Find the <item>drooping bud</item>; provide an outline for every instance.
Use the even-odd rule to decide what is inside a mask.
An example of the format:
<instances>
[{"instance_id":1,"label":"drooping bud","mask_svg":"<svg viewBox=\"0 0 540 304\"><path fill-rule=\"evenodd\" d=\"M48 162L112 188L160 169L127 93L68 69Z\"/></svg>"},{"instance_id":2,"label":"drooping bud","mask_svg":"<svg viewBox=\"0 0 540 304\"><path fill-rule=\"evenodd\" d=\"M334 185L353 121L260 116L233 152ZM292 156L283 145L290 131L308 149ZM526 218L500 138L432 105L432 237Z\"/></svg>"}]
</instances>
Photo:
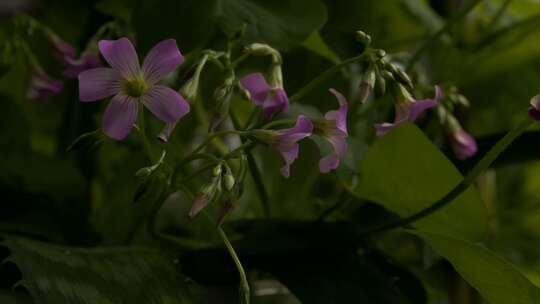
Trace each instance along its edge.
<instances>
[{"instance_id":1,"label":"drooping bud","mask_svg":"<svg viewBox=\"0 0 540 304\"><path fill-rule=\"evenodd\" d=\"M233 209L234 205L233 204L230 200L227 200L223 202L223 205L220 210L217 217L217 225L218 227L222 225L226 218L230 213Z\"/></svg>"},{"instance_id":2,"label":"drooping bud","mask_svg":"<svg viewBox=\"0 0 540 304\"><path fill-rule=\"evenodd\" d=\"M446 124L450 138L450 143L455 155L457 159L462 160L469 158L474 155L477 151L477 145L475 140L469 133L465 131L455 117L449 113L447 113Z\"/></svg>"},{"instance_id":3,"label":"drooping bud","mask_svg":"<svg viewBox=\"0 0 540 304\"><path fill-rule=\"evenodd\" d=\"M209 57L209 54L204 54L199 63L192 77L184 84L180 90L181 95L190 102L193 103L197 96L198 92L200 75Z\"/></svg>"},{"instance_id":4,"label":"drooping bud","mask_svg":"<svg viewBox=\"0 0 540 304\"><path fill-rule=\"evenodd\" d=\"M383 97L386 92L386 80L384 76L379 73L378 72L376 76L375 89L375 93L377 97Z\"/></svg>"},{"instance_id":5,"label":"drooping bud","mask_svg":"<svg viewBox=\"0 0 540 304\"><path fill-rule=\"evenodd\" d=\"M396 67L395 71L397 72L393 75L395 75L397 80L404 84L405 85L410 88L413 88L413 84L411 79L408 74L401 69L397 67Z\"/></svg>"},{"instance_id":6,"label":"drooping bud","mask_svg":"<svg viewBox=\"0 0 540 304\"><path fill-rule=\"evenodd\" d=\"M222 165L220 164L216 166L215 166L212 172L213 176L215 177L219 177L221 175L222 171Z\"/></svg>"},{"instance_id":7,"label":"drooping bud","mask_svg":"<svg viewBox=\"0 0 540 304\"><path fill-rule=\"evenodd\" d=\"M376 74L374 66L370 66L364 74L360 83L359 90L359 100L361 103L365 103L372 92L374 88L376 81Z\"/></svg>"},{"instance_id":8,"label":"drooping bud","mask_svg":"<svg viewBox=\"0 0 540 304\"><path fill-rule=\"evenodd\" d=\"M232 173L231 169L227 166L225 168L225 173L223 176L223 183L225 187L225 190L230 191L234 188L235 183L235 179L233 174Z\"/></svg>"},{"instance_id":9,"label":"drooping bud","mask_svg":"<svg viewBox=\"0 0 540 304\"><path fill-rule=\"evenodd\" d=\"M385 51L381 49L376 49L378 50L375 50L374 54L377 59L381 59L385 57L386 55L386 51Z\"/></svg>"},{"instance_id":10,"label":"drooping bud","mask_svg":"<svg viewBox=\"0 0 540 304\"><path fill-rule=\"evenodd\" d=\"M276 64L281 65L282 63L282 59L280 54L277 50L266 44L258 43L254 43L245 47L245 51L250 54L258 56L271 56L272 60L273 63Z\"/></svg>"}]
</instances>

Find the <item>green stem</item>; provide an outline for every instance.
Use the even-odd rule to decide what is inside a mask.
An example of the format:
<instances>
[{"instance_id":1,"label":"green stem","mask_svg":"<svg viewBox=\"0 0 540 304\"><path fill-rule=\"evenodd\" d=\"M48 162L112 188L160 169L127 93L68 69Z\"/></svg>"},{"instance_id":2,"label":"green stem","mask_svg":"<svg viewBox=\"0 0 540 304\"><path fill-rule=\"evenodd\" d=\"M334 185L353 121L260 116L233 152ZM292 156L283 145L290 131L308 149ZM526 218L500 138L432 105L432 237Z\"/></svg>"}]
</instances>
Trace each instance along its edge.
<instances>
[{"instance_id":1,"label":"green stem","mask_svg":"<svg viewBox=\"0 0 540 304\"><path fill-rule=\"evenodd\" d=\"M447 21L442 27L426 40L414 54L408 64L406 68L407 71L410 71L411 69L421 57L425 51L427 51L431 45L433 43L439 39L443 35L451 29L455 24L459 22L471 12L481 0L471 0L468 5L462 10L454 16Z\"/></svg>"},{"instance_id":2,"label":"green stem","mask_svg":"<svg viewBox=\"0 0 540 304\"><path fill-rule=\"evenodd\" d=\"M209 134L206 140L202 143L191 153L192 155L197 153L201 150L207 145L214 139L221 136L234 134L237 135L241 136L245 133L243 131L233 130L223 130L225 131L220 131Z\"/></svg>"},{"instance_id":3,"label":"green stem","mask_svg":"<svg viewBox=\"0 0 540 304\"><path fill-rule=\"evenodd\" d=\"M138 127L138 131L140 140L143 146L143 148L149 160L152 164L155 163L155 158L146 134L145 117L144 112L146 111L142 108L139 112L138 123L137 121Z\"/></svg>"},{"instance_id":4,"label":"green stem","mask_svg":"<svg viewBox=\"0 0 540 304\"><path fill-rule=\"evenodd\" d=\"M269 199L268 193L265 186L260 172L255 159L250 151L246 151L246 155L248 164L248 169L249 167L254 182L262 204L264 214L266 218L269 218L271 214Z\"/></svg>"},{"instance_id":5,"label":"green stem","mask_svg":"<svg viewBox=\"0 0 540 304\"><path fill-rule=\"evenodd\" d=\"M227 236L221 227L218 227L217 230L235 264L240 276L240 284L239 288L240 296L240 304L250 304L250 289L246 275L243 267L238 257Z\"/></svg>"},{"instance_id":6,"label":"green stem","mask_svg":"<svg viewBox=\"0 0 540 304\"><path fill-rule=\"evenodd\" d=\"M341 69L343 67L351 63L362 60L366 57L366 53L353 57L346 59L335 65L331 67L322 73L302 88L295 93L295 94L288 99L291 103L300 99L306 95L315 88L322 82L330 76Z\"/></svg>"},{"instance_id":7,"label":"green stem","mask_svg":"<svg viewBox=\"0 0 540 304\"><path fill-rule=\"evenodd\" d=\"M412 215L394 222L382 225L361 233L365 236L390 230L401 227L406 226L427 216L444 207L449 204L471 186L472 184L482 172L489 168L492 163L514 140L527 130L527 129L533 123L529 117L527 118L510 131L490 149L482 159L473 167L462 181L458 184L448 193L446 195L430 206Z\"/></svg>"},{"instance_id":8,"label":"green stem","mask_svg":"<svg viewBox=\"0 0 540 304\"><path fill-rule=\"evenodd\" d=\"M269 129L273 127L280 126L288 126L293 125L297 122L295 120L291 119L284 119L282 120L276 120L268 123L263 126L262 129Z\"/></svg>"}]
</instances>

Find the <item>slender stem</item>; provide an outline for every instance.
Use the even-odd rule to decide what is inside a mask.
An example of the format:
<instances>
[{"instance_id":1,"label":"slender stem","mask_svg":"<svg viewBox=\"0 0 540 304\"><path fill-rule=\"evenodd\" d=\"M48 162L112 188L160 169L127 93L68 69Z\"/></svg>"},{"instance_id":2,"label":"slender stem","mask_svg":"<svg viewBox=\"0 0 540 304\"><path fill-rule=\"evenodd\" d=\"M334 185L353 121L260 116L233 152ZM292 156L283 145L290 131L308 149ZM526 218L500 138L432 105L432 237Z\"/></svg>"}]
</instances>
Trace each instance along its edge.
<instances>
[{"instance_id":1,"label":"slender stem","mask_svg":"<svg viewBox=\"0 0 540 304\"><path fill-rule=\"evenodd\" d=\"M285 126L294 125L296 121L292 119L284 119L282 120L276 120L268 123L263 126L262 129L268 129L273 127L287 125Z\"/></svg>"},{"instance_id":2,"label":"slender stem","mask_svg":"<svg viewBox=\"0 0 540 304\"><path fill-rule=\"evenodd\" d=\"M252 54L248 53L243 53L243 54L236 58L230 65L230 67L234 69L237 65L246 59Z\"/></svg>"},{"instance_id":3,"label":"slender stem","mask_svg":"<svg viewBox=\"0 0 540 304\"><path fill-rule=\"evenodd\" d=\"M490 149L482 159L473 167L462 181L458 184L448 193L432 205L412 215L401 219L395 222L388 223L368 230L361 233L365 236L390 230L408 225L425 217L444 207L449 204L471 186L471 185L481 173L488 169L491 164L516 138L526 131L529 126L533 123L528 116L524 121L517 125L514 129L510 131Z\"/></svg>"},{"instance_id":4,"label":"slender stem","mask_svg":"<svg viewBox=\"0 0 540 304\"><path fill-rule=\"evenodd\" d=\"M246 275L243 267L238 257L227 236L221 227L217 227L218 232L235 264L240 276L240 284L239 288L240 294L240 304L250 304L250 289Z\"/></svg>"},{"instance_id":5,"label":"slender stem","mask_svg":"<svg viewBox=\"0 0 540 304\"><path fill-rule=\"evenodd\" d=\"M144 108L139 111L138 126L138 131L140 140L143 146L143 148L147 156L151 163L155 163L155 158L152 151L151 147L146 134L145 117L144 112L145 112Z\"/></svg>"},{"instance_id":6,"label":"slender stem","mask_svg":"<svg viewBox=\"0 0 540 304\"><path fill-rule=\"evenodd\" d=\"M244 134L244 132L243 131L233 130L223 130L225 131L220 131L209 134L206 140L197 147L191 154L196 154L212 141L214 139L221 136L235 134L240 136Z\"/></svg>"},{"instance_id":7,"label":"slender stem","mask_svg":"<svg viewBox=\"0 0 540 304\"><path fill-rule=\"evenodd\" d=\"M250 151L246 151L245 155L246 154L248 165L258 193L260 198L264 213L266 218L269 218L271 214L269 199L268 193L265 186L260 172L255 159Z\"/></svg>"},{"instance_id":8,"label":"slender stem","mask_svg":"<svg viewBox=\"0 0 540 304\"><path fill-rule=\"evenodd\" d=\"M442 27L426 40L414 54L408 64L406 70L410 71L411 69L421 57L425 51L427 51L431 45L433 43L439 39L443 35L451 29L455 24L459 22L480 3L480 0L471 0L468 5L462 10L454 16L449 19Z\"/></svg>"},{"instance_id":9,"label":"slender stem","mask_svg":"<svg viewBox=\"0 0 540 304\"><path fill-rule=\"evenodd\" d=\"M321 74L295 93L295 94L288 99L291 103L300 99L306 95L315 88L322 82L330 76L341 69L343 67L351 63L365 59L367 53L364 52L363 54L353 57L346 59L335 65L331 67L322 73Z\"/></svg>"}]
</instances>

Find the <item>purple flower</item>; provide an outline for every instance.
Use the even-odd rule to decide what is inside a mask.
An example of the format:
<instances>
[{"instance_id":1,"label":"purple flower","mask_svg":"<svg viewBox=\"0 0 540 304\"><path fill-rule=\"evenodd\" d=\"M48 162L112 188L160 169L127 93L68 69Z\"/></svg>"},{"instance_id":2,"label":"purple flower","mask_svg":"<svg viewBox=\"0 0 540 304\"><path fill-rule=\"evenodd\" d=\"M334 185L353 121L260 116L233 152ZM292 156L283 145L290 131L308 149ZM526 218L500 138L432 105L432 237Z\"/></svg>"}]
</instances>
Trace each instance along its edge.
<instances>
[{"instance_id":1,"label":"purple flower","mask_svg":"<svg viewBox=\"0 0 540 304\"><path fill-rule=\"evenodd\" d=\"M294 126L292 128L277 130L256 130L252 131L253 136L259 140L268 144L269 144L280 153L286 164L281 169L281 174L285 177L290 177L290 167L294 160L298 158L299 150L299 146L298 142L302 139L311 136L313 131L313 124L308 118L303 115L299 115Z\"/></svg>"},{"instance_id":2,"label":"purple flower","mask_svg":"<svg viewBox=\"0 0 540 304\"><path fill-rule=\"evenodd\" d=\"M288 111L289 103L287 95L283 88L277 87L271 87L267 82L261 73L254 73L246 76L240 80L240 84L249 92L253 103L263 108L263 116L265 120L270 119L275 113Z\"/></svg>"},{"instance_id":3,"label":"purple flower","mask_svg":"<svg viewBox=\"0 0 540 304\"><path fill-rule=\"evenodd\" d=\"M52 95L58 94L63 88L63 84L62 81L51 79L48 74L43 71L34 71L30 83L27 93L27 98L34 100L46 100Z\"/></svg>"},{"instance_id":4,"label":"purple flower","mask_svg":"<svg viewBox=\"0 0 540 304\"><path fill-rule=\"evenodd\" d=\"M540 121L540 94L538 94L533 97L530 102L531 106L529 108L528 113L531 118L535 120Z\"/></svg>"},{"instance_id":5,"label":"purple flower","mask_svg":"<svg viewBox=\"0 0 540 304\"><path fill-rule=\"evenodd\" d=\"M104 114L103 123L104 132L113 139L121 140L128 135L137 118L139 101L158 118L166 123L174 123L189 112L189 105L179 93L165 86L157 85L158 81L175 69L183 62L183 57L178 48L174 39L164 40L152 48L144 60L142 67L140 66L138 56L131 42L126 38L115 40L101 40L98 44L100 52L112 68L101 67L85 71L78 75L80 100L84 102L98 100L113 96Z\"/></svg>"},{"instance_id":6,"label":"purple flower","mask_svg":"<svg viewBox=\"0 0 540 304\"><path fill-rule=\"evenodd\" d=\"M82 53L80 59L72 58L65 58L65 63L66 67L63 72L63 75L70 78L77 78L79 74L84 71L103 66L101 61L98 55L93 53L89 51L85 51L87 52Z\"/></svg>"},{"instance_id":7,"label":"purple flower","mask_svg":"<svg viewBox=\"0 0 540 304\"><path fill-rule=\"evenodd\" d=\"M457 128L451 135L450 139L452 148L455 154L457 159L464 160L476 154L477 150L477 145L475 139L468 133L462 128Z\"/></svg>"},{"instance_id":8,"label":"purple flower","mask_svg":"<svg viewBox=\"0 0 540 304\"><path fill-rule=\"evenodd\" d=\"M405 122L413 122L426 110L435 106L439 102L442 97L442 94L439 86L435 86L435 97L432 99L416 100L399 84L400 97L396 103L395 108L396 112L394 122L390 123L386 122L381 124L375 124L376 134L379 138L384 135L393 128Z\"/></svg>"},{"instance_id":9,"label":"purple flower","mask_svg":"<svg viewBox=\"0 0 540 304\"><path fill-rule=\"evenodd\" d=\"M339 109L335 111L330 111L325 114L325 121L321 123L315 123L315 133L323 137L332 145L334 152L322 158L319 163L320 172L327 173L335 169L339 166L340 160L342 156L347 150L347 144L346 139L348 135L347 128L347 119L348 103L345 97L341 93L334 89L329 90L336 97L340 105Z\"/></svg>"}]
</instances>

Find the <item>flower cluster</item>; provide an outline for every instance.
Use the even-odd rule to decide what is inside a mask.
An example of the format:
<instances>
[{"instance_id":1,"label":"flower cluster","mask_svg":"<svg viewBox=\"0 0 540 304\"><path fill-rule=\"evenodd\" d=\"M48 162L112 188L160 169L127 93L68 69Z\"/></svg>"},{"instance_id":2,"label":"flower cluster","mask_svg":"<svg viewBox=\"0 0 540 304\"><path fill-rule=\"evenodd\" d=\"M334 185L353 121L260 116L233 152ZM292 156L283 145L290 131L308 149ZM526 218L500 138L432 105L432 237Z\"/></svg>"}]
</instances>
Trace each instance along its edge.
<instances>
[{"instance_id":1,"label":"flower cluster","mask_svg":"<svg viewBox=\"0 0 540 304\"><path fill-rule=\"evenodd\" d=\"M346 137L347 139L347 115L348 103L344 96L335 89L330 89L330 91L337 99L340 106L338 110L325 113L325 120L311 120L303 115L298 116L295 126L291 128L274 131L266 130L253 132L255 138L270 145L280 153L286 164L281 169L281 174L285 177L289 177L291 164L298 158L299 152L299 147L298 142L302 139L307 138L315 134L324 138L332 145L334 152L322 158L319 164L319 168L322 173L326 173L339 167L340 160L347 148ZM263 116L268 119L278 112L287 111L289 107L289 103L286 92L280 87L270 87L261 73L254 73L246 76L240 80L241 85L250 93L252 102L263 109Z\"/></svg>"}]
</instances>

